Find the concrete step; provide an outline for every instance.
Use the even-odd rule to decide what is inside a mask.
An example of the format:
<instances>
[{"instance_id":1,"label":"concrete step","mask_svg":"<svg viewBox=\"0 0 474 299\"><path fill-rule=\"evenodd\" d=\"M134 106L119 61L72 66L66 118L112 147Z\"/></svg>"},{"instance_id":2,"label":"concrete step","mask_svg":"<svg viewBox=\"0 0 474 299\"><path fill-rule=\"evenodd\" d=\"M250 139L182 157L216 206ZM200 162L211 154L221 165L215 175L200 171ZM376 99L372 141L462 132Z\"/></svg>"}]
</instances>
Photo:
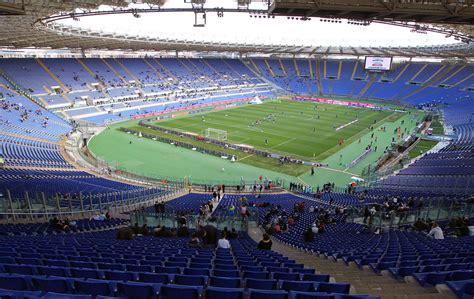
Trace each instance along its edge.
<instances>
[{"instance_id":1,"label":"concrete step","mask_svg":"<svg viewBox=\"0 0 474 299\"><path fill-rule=\"evenodd\" d=\"M331 281L342 282L346 282L351 284L351 294L366 294L391 299L456 299L455 294L446 287L428 288L421 287L416 281L398 281L392 277L389 273L378 274L373 272L371 268L367 266L362 267L362 269L358 268L356 264L352 262L347 265L341 260L336 261L331 257L328 258L322 255L314 254L303 252L282 244L274 240L272 249L299 263L303 263L306 268L312 268L316 269L316 273L329 274L331 277ZM257 229L249 231L249 235L257 241L261 240L261 231Z\"/></svg>"}]
</instances>

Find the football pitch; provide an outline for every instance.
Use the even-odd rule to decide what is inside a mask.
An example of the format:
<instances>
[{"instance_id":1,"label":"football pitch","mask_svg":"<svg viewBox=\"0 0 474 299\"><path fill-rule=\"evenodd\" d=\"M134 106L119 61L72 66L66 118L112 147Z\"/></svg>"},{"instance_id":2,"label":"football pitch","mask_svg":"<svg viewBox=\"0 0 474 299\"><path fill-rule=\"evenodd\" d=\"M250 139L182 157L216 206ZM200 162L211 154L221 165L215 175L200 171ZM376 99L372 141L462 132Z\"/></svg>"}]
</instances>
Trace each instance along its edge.
<instances>
[{"instance_id":1,"label":"football pitch","mask_svg":"<svg viewBox=\"0 0 474 299\"><path fill-rule=\"evenodd\" d=\"M307 161L320 162L328 166L315 168L315 174L311 175L310 166L301 164L287 163L281 164L278 160L197 140L138 125L139 120L130 120L114 124L90 140L88 148L98 158L107 162L115 168L149 177L172 180L181 180L186 177L195 183L225 183L229 185L238 183L242 179L252 181L261 176L270 178L303 183L315 186L331 181L340 186L348 183L353 176L360 176L366 165L375 163L397 136L394 132L399 127L407 133L413 133L417 122L423 118L423 113L412 110L407 112L381 111L371 109L286 100L276 100L259 104L247 104L237 107L222 109L215 109L209 112L189 114L180 112L167 114L170 118L157 121L155 117L151 117L153 125L201 135L209 128L227 131L227 143L242 144ZM213 150L236 156L238 162L232 163L227 159L193 150L123 132L124 128L181 142L190 143L206 150ZM351 162L363 153L367 144L372 144L380 149L369 153L358 165L350 166Z\"/></svg>"},{"instance_id":2,"label":"football pitch","mask_svg":"<svg viewBox=\"0 0 474 299\"><path fill-rule=\"evenodd\" d=\"M191 116L182 117L159 121L155 124L160 126L198 134L202 134L208 128L223 130L227 132L227 142L237 144L245 144L255 148L306 160L320 161L333 154L336 149L340 148L339 142L348 143L352 140L356 139L359 134L370 127L391 117L397 118L399 113L362 108L347 107L343 106L286 100L267 102L259 105L251 104L232 109Z\"/></svg>"}]
</instances>

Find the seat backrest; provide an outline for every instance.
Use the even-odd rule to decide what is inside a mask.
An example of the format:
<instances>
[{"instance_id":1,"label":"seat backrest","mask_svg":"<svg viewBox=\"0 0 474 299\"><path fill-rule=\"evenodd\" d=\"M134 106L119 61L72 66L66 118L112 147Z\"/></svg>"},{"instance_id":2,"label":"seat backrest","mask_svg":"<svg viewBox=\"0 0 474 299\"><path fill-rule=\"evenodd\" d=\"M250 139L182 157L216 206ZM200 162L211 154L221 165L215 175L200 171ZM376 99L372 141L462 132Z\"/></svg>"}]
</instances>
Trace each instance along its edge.
<instances>
[{"instance_id":1,"label":"seat backrest","mask_svg":"<svg viewBox=\"0 0 474 299\"><path fill-rule=\"evenodd\" d=\"M228 277L240 277L240 275L239 271L227 270L222 270L216 269L213 271L213 275L215 276Z\"/></svg>"},{"instance_id":2,"label":"seat backrest","mask_svg":"<svg viewBox=\"0 0 474 299\"><path fill-rule=\"evenodd\" d=\"M98 270L88 269L78 269L72 268L71 271L72 276L78 278L85 278L98 279L102 278L99 271Z\"/></svg>"},{"instance_id":3,"label":"seat backrest","mask_svg":"<svg viewBox=\"0 0 474 299\"><path fill-rule=\"evenodd\" d=\"M293 290L295 291L312 292L315 290L314 283L310 281L292 281L282 280L281 283L280 288L284 290L289 291Z\"/></svg>"},{"instance_id":4,"label":"seat backrest","mask_svg":"<svg viewBox=\"0 0 474 299\"><path fill-rule=\"evenodd\" d=\"M473 295L474 297L474 282L468 282L464 285L463 290L463 292L469 295Z\"/></svg>"},{"instance_id":5,"label":"seat backrest","mask_svg":"<svg viewBox=\"0 0 474 299\"><path fill-rule=\"evenodd\" d=\"M181 274L181 269L178 267L162 267L158 266L156 267L155 268L155 272L158 273L175 274Z\"/></svg>"},{"instance_id":6,"label":"seat backrest","mask_svg":"<svg viewBox=\"0 0 474 299\"><path fill-rule=\"evenodd\" d=\"M104 272L106 279L112 280L125 281L135 281L133 273L129 272L113 271L106 271Z\"/></svg>"},{"instance_id":7,"label":"seat backrest","mask_svg":"<svg viewBox=\"0 0 474 299\"><path fill-rule=\"evenodd\" d=\"M273 279L268 279L264 280L260 279L252 279L248 278L250 279L246 279L246 287L250 289L250 288L255 289L271 290L275 290L277 287L277 280Z\"/></svg>"},{"instance_id":8,"label":"seat backrest","mask_svg":"<svg viewBox=\"0 0 474 299\"><path fill-rule=\"evenodd\" d=\"M197 286L192 286L170 285L163 285L160 290L160 299L173 299L178 298L195 299L199 299L202 292L202 288Z\"/></svg>"},{"instance_id":9,"label":"seat backrest","mask_svg":"<svg viewBox=\"0 0 474 299\"><path fill-rule=\"evenodd\" d=\"M305 281L322 282L329 282L330 276L331 275L323 274L304 274L302 280Z\"/></svg>"},{"instance_id":10,"label":"seat backrest","mask_svg":"<svg viewBox=\"0 0 474 299\"><path fill-rule=\"evenodd\" d=\"M184 268L183 274L188 275L202 275L209 276L210 274L210 270L208 269L202 269L188 268Z\"/></svg>"},{"instance_id":11,"label":"seat backrest","mask_svg":"<svg viewBox=\"0 0 474 299\"><path fill-rule=\"evenodd\" d=\"M288 299L288 293L287 291L279 290L268 290L254 289L250 289L248 290L249 294L248 298L251 299Z\"/></svg>"},{"instance_id":12,"label":"seat backrest","mask_svg":"<svg viewBox=\"0 0 474 299\"><path fill-rule=\"evenodd\" d=\"M474 277L474 271L455 271L450 273L449 278L450 281L465 280L473 279Z\"/></svg>"},{"instance_id":13,"label":"seat backrest","mask_svg":"<svg viewBox=\"0 0 474 299\"><path fill-rule=\"evenodd\" d=\"M214 287L225 288L239 288L241 285L241 279L239 278L231 278L221 277L211 276L210 278L209 285Z\"/></svg>"},{"instance_id":14,"label":"seat backrest","mask_svg":"<svg viewBox=\"0 0 474 299\"><path fill-rule=\"evenodd\" d=\"M319 282L321 283L317 283L317 291L320 292L335 293L344 294L348 294L350 289L350 284L346 283L337 283L323 282Z\"/></svg>"},{"instance_id":15,"label":"seat backrest","mask_svg":"<svg viewBox=\"0 0 474 299\"><path fill-rule=\"evenodd\" d=\"M247 278L262 279L268 279L270 275L270 273L265 271L243 271L243 278Z\"/></svg>"},{"instance_id":16,"label":"seat backrest","mask_svg":"<svg viewBox=\"0 0 474 299\"><path fill-rule=\"evenodd\" d=\"M195 275L175 275L174 278L174 283L180 285L199 286L203 286L207 284L208 277L207 276Z\"/></svg>"},{"instance_id":17,"label":"seat backrest","mask_svg":"<svg viewBox=\"0 0 474 299\"><path fill-rule=\"evenodd\" d=\"M169 283L170 279L168 274L158 273L139 273L138 277L140 282L157 283L165 284Z\"/></svg>"},{"instance_id":18,"label":"seat backrest","mask_svg":"<svg viewBox=\"0 0 474 299\"><path fill-rule=\"evenodd\" d=\"M24 290L28 290L29 286L25 278L17 276L12 276L4 274L0 276L0 289L17 290L21 291Z\"/></svg>"},{"instance_id":19,"label":"seat backrest","mask_svg":"<svg viewBox=\"0 0 474 299\"><path fill-rule=\"evenodd\" d=\"M71 290L70 289L66 280L65 279L57 278L48 278L33 277L32 282L36 290L40 290L44 292L48 292L67 293Z\"/></svg>"},{"instance_id":20,"label":"seat backrest","mask_svg":"<svg viewBox=\"0 0 474 299\"><path fill-rule=\"evenodd\" d=\"M151 298L150 299L156 298L160 288L160 286L153 286L147 283L133 282L121 282L117 284L117 290L119 295L123 295L131 299Z\"/></svg>"},{"instance_id":21,"label":"seat backrest","mask_svg":"<svg viewBox=\"0 0 474 299\"><path fill-rule=\"evenodd\" d=\"M36 270L36 266L30 265L4 265L5 270L9 273L16 274L30 275L34 275L37 271Z\"/></svg>"},{"instance_id":22,"label":"seat backrest","mask_svg":"<svg viewBox=\"0 0 474 299\"><path fill-rule=\"evenodd\" d=\"M107 282L99 280L89 279L85 280L79 279L74 281L74 286L76 290L76 292L84 294L87 294L95 296L101 295L103 296L107 296L112 295L112 290L110 286Z\"/></svg>"},{"instance_id":23,"label":"seat backrest","mask_svg":"<svg viewBox=\"0 0 474 299\"><path fill-rule=\"evenodd\" d=\"M282 280L288 280L295 281L300 280L300 274L298 273L288 273L274 272L273 275L273 279Z\"/></svg>"},{"instance_id":24,"label":"seat backrest","mask_svg":"<svg viewBox=\"0 0 474 299\"><path fill-rule=\"evenodd\" d=\"M38 266L37 268L38 274L42 275L51 276L55 276L64 277L69 276L68 273L67 268L61 267L54 267Z\"/></svg>"},{"instance_id":25,"label":"seat backrest","mask_svg":"<svg viewBox=\"0 0 474 299\"><path fill-rule=\"evenodd\" d=\"M294 291L290 291L290 298L293 299L334 299L337 297L333 294L324 293L316 292L308 292Z\"/></svg>"},{"instance_id":26,"label":"seat backrest","mask_svg":"<svg viewBox=\"0 0 474 299\"><path fill-rule=\"evenodd\" d=\"M211 286L206 288L206 299L223 299L221 298L230 299L243 299L244 297L244 289L242 288L227 288L213 287Z\"/></svg>"},{"instance_id":27,"label":"seat backrest","mask_svg":"<svg viewBox=\"0 0 474 299\"><path fill-rule=\"evenodd\" d=\"M445 282L449 276L449 273L447 272L440 272L436 273L427 273L426 278L426 282L427 282L433 285Z\"/></svg>"},{"instance_id":28,"label":"seat backrest","mask_svg":"<svg viewBox=\"0 0 474 299\"><path fill-rule=\"evenodd\" d=\"M40 298L47 299L93 299L93 297L89 295L71 294L64 294L52 292L48 292L42 297Z\"/></svg>"}]
</instances>

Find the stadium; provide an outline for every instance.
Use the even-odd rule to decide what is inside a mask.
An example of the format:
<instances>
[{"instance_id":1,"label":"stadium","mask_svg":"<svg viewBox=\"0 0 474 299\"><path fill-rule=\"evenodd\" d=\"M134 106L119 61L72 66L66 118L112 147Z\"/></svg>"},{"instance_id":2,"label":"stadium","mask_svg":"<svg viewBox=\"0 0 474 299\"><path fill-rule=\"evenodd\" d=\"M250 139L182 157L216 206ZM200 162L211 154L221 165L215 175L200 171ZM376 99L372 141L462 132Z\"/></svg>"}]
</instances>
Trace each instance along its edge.
<instances>
[{"instance_id":1,"label":"stadium","mask_svg":"<svg viewBox=\"0 0 474 299\"><path fill-rule=\"evenodd\" d=\"M0 298L163 298L196 299L421 298L474 298L474 2L470 0L417 1L405 0L356 1L338 0L95 0L50 1L0 0Z\"/></svg>"}]
</instances>

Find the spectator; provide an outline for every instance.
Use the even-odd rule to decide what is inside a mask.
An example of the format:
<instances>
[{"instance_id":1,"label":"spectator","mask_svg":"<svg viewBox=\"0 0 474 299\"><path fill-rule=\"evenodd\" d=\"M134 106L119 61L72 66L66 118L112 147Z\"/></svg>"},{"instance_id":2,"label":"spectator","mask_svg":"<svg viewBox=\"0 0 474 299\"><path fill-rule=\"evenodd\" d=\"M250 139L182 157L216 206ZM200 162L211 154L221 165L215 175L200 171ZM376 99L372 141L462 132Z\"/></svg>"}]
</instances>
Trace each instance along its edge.
<instances>
[{"instance_id":1,"label":"spectator","mask_svg":"<svg viewBox=\"0 0 474 299\"><path fill-rule=\"evenodd\" d=\"M231 247L230 242L227 240L225 232L222 236L222 238L218 240L218 243L217 248L228 249L232 248Z\"/></svg>"},{"instance_id":2,"label":"spectator","mask_svg":"<svg viewBox=\"0 0 474 299\"><path fill-rule=\"evenodd\" d=\"M216 248L215 247L217 244L217 234L218 236L217 228L213 226L208 224L200 229L201 236L203 241L203 245L212 247Z\"/></svg>"},{"instance_id":3,"label":"spectator","mask_svg":"<svg viewBox=\"0 0 474 299\"><path fill-rule=\"evenodd\" d=\"M319 229L318 228L316 224L317 223L313 223L313 224L311 228L311 229L314 234L317 234Z\"/></svg>"},{"instance_id":4,"label":"spectator","mask_svg":"<svg viewBox=\"0 0 474 299\"><path fill-rule=\"evenodd\" d=\"M197 233L193 233L190 240L189 240L187 245L189 246L187 247L200 247L200 241L198 237Z\"/></svg>"},{"instance_id":5,"label":"spectator","mask_svg":"<svg viewBox=\"0 0 474 299\"><path fill-rule=\"evenodd\" d=\"M312 228L308 228L304 233L303 235L304 241L305 242L310 242L314 241L314 234L312 230Z\"/></svg>"},{"instance_id":6,"label":"spectator","mask_svg":"<svg viewBox=\"0 0 474 299\"><path fill-rule=\"evenodd\" d=\"M188 237L189 235L189 231L188 227L184 224L180 226L177 231L177 236L180 237Z\"/></svg>"},{"instance_id":7,"label":"spectator","mask_svg":"<svg viewBox=\"0 0 474 299\"><path fill-rule=\"evenodd\" d=\"M137 235L140 233L140 228L138 222L136 222L133 228L133 232L136 236Z\"/></svg>"},{"instance_id":8,"label":"spectator","mask_svg":"<svg viewBox=\"0 0 474 299\"><path fill-rule=\"evenodd\" d=\"M264 235L263 233L263 237L262 239L258 244L257 248L261 250L271 250L272 244L272 242L269 235L265 233Z\"/></svg>"},{"instance_id":9,"label":"spectator","mask_svg":"<svg viewBox=\"0 0 474 299\"><path fill-rule=\"evenodd\" d=\"M123 227L118 229L116 239L119 240L133 240L133 230L129 227Z\"/></svg>"},{"instance_id":10,"label":"spectator","mask_svg":"<svg viewBox=\"0 0 474 299\"><path fill-rule=\"evenodd\" d=\"M431 236L435 237L433 238L439 240L444 239L444 235L442 230L437 223L433 223L432 225L432 229L430 231L428 235Z\"/></svg>"},{"instance_id":11,"label":"spectator","mask_svg":"<svg viewBox=\"0 0 474 299\"><path fill-rule=\"evenodd\" d=\"M295 219L294 221L293 217L289 216L291 217L288 217L288 225L293 225L295 223Z\"/></svg>"},{"instance_id":12,"label":"spectator","mask_svg":"<svg viewBox=\"0 0 474 299\"><path fill-rule=\"evenodd\" d=\"M274 229L275 234L276 233L280 233L281 231L281 227L278 223L276 225L275 223Z\"/></svg>"},{"instance_id":13,"label":"spectator","mask_svg":"<svg viewBox=\"0 0 474 299\"><path fill-rule=\"evenodd\" d=\"M140 234L144 235L142 236L147 236L149 235L149 231L146 222L145 225L144 223L140 229Z\"/></svg>"},{"instance_id":14,"label":"spectator","mask_svg":"<svg viewBox=\"0 0 474 299\"><path fill-rule=\"evenodd\" d=\"M232 228L231 232L229 234L229 238L232 239L236 239L238 238L238 234L236 230L234 229L236 228Z\"/></svg>"}]
</instances>

